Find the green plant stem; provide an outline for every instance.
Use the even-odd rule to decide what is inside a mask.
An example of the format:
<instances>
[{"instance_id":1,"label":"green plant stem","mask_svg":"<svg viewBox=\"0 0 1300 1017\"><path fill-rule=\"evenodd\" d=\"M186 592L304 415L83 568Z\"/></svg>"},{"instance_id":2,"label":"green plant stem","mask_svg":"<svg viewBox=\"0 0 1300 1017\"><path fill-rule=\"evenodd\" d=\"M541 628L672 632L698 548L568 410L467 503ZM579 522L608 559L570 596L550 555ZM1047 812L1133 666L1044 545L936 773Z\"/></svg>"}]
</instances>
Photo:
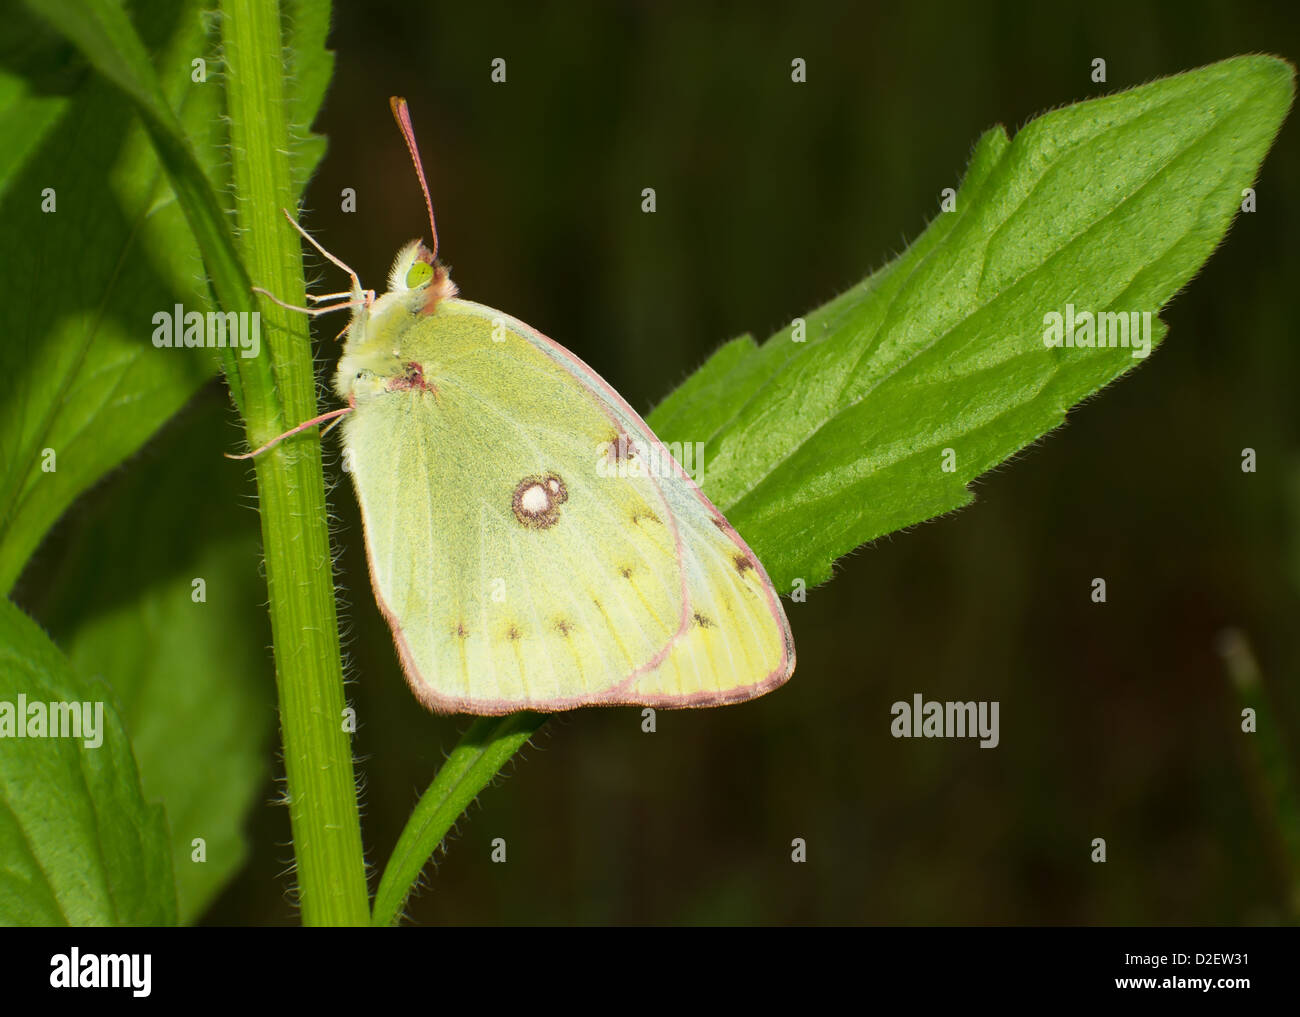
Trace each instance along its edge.
<instances>
[{"instance_id":1,"label":"green plant stem","mask_svg":"<svg viewBox=\"0 0 1300 1017\"><path fill-rule=\"evenodd\" d=\"M345 703L319 436L311 429L258 458L256 464L289 803L303 923L309 925L365 925L369 918L368 896L350 741L342 723ZM255 281L291 304L305 303L300 240L279 212L295 205L289 160L279 4L262 0L225 0L221 3L233 166L244 262ZM263 333L280 402L279 414L246 419L250 443L257 446L285 428L317 414L310 336L305 319L263 302Z\"/></svg>"},{"instance_id":2,"label":"green plant stem","mask_svg":"<svg viewBox=\"0 0 1300 1017\"><path fill-rule=\"evenodd\" d=\"M480 718L474 722L451 753L409 818L383 874L375 899L372 925L385 926L395 923L421 871L451 827L483 788L525 742L529 740L549 718L544 714L521 712L503 717Z\"/></svg>"}]
</instances>

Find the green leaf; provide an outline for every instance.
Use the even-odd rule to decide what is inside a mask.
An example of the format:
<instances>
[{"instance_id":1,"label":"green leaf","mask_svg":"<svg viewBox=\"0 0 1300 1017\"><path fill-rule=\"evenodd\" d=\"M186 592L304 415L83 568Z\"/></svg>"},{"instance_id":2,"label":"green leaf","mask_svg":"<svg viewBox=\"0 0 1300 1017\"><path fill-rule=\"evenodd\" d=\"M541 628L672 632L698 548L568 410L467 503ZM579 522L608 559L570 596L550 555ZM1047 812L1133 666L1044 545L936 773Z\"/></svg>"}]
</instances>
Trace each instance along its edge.
<instances>
[{"instance_id":1,"label":"green leaf","mask_svg":"<svg viewBox=\"0 0 1300 1017\"><path fill-rule=\"evenodd\" d=\"M229 230L212 194L230 185L229 156L222 107L218 50L203 3L150 0L134 5L144 44L133 43L120 11L110 4L72 5L53 1L34 6L48 20L62 26L128 94L106 89L72 46L20 8L13 10L15 51L0 51L0 217L11 226L0 239L0 250L19 298L0 307L0 327L9 338L0 353L11 394L0 407L0 590L8 590L46 531L76 496L145 442L218 367L210 351L153 348L153 314L175 307L205 311L214 307L198 245L150 141L151 133L166 135L165 147L204 228L209 249L224 246L216 232ZM333 57L323 49L329 5L305 4L293 8L288 101L299 130L290 149L299 191L324 152L323 139L307 133L329 78ZM225 291L242 307L252 305L240 272L218 254ZM133 95L153 112L146 131L126 95ZM208 80L192 81L192 60L207 60ZM57 212L41 211L42 191L54 188ZM49 471L46 449L54 450L55 470Z\"/></svg>"},{"instance_id":2,"label":"green leaf","mask_svg":"<svg viewBox=\"0 0 1300 1017\"><path fill-rule=\"evenodd\" d=\"M0 60L0 219L6 223L0 247L13 297L0 305L0 368L7 383L6 398L0 402L0 590L8 590L44 534L75 497L141 445L213 372L216 362L203 351L154 349L152 315L181 301L190 310L208 306L202 266L187 224L172 199L145 134L124 99L105 89L71 48L19 8L9 9L19 38L32 40L35 49L21 62ZM190 56L211 49L196 10L157 0L142 7L169 93L184 110L186 127L198 135L219 118L219 93L189 85ZM209 148L208 172L222 180L223 158ZM56 211L42 212L43 190L53 188Z\"/></svg>"},{"instance_id":3,"label":"green leaf","mask_svg":"<svg viewBox=\"0 0 1300 1017\"><path fill-rule=\"evenodd\" d=\"M256 515L231 508L250 498L247 470L220 458L228 433L220 394L205 391L201 412L189 411L147 448L129 470L113 478L71 528L66 553L56 562L43 555L42 579L53 593L36 611L81 676L101 676L112 686L131 736L146 795L167 807L181 923L193 922L243 863L248 848L242 831L247 813L257 801L269 771L268 751L274 720L274 687L261 579L258 574L259 547ZM213 467L196 474L177 468L187 459ZM204 840L204 860L193 860L195 838ZM173 521L160 527L160 513Z\"/></svg>"},{"instance_id":4,"label":"green leaf","mask_svg":"<svg viewBox=\"0 0 1300 1017\"><path fill-rule=\"evenodd\" d=\"M84 737L13 737L3 740L0 764L0 925L159 925L175 923L176 905L166 823L161 807L145 803L124 727L103 683L82 682L39 627L8 601L0 602L0 704L39 703L89 703L102 707L101 744L89 748Z\"/></svg>"},{"instance_id":5,"label":"green leaf","mask_svg":"<svg viewBox=\"0 0 1300 1017\"><path fill-rule=\"evenodd\" d=\"M548 719L546 715L529 712L522 712L502 717L487 717L476 720L462 737L409 817L382 877L374 901L372 925L385 926L395 923L421 871L458 818L499 770L540 728Z\"/></svg>"},{"instance_id":6,"label":"green leaf","mask_svg":"<svg viewBox=\"0 0 1300 1017\"><path fill-rule=\"evenodd\" d=\"M1000 128L987 132L977 145L953 211L943 212L907 252L864 284L806 317L806 342L795 342L789 327L757 347L744 338L725 346L648 420L664 440L705 443L705 490L752 545L780 589L828 579L835 558L872 539L970 503L969 483L1061 423L1068 408L1140 363L1129 348L1046 348L1044 315L1054 311L1152 311L1152 345L1165 334L1154 314L1188 282L1220 241L1289 109L1294 89L1292 67L1275 57L1238 57L1121 93L1057 110L1032 121L1010 142ZM952 449L956 470L944 471L945 449Z\"/></svg>"},{"instance_id":7,"label":"green leaf","mask_svg":"<svg viewBox=\"0 0 1300 1017\"><path fill-rule=\"evenodd\" d=\"M29 5L70 41L98 74L127 98L138 115L201 252L217 305L224 311L251 310L251 285L236 251L231 233L211 182L204 171L164 89L163 80L149 59L147 42L137 32L123 7L112 0L28 0ZM227 346L218 351L237 405L244 408L246 382L253 384L255 391L248 393L261 413L276 405L267 366L259 356L246 361ZM178 63L192 69L192 51L162 63L174 74ZM148 29L152 22L147 12L136 12Z\"/></svg>"},{"instance_id":8,"label":"green leaf","mask_svg":"<svg viewBox=\"0 0 1300 1017\"><path fill-rule=\"evenodd\" d=\"M286 66L290 69L284 83L288 112L287 120L290 134L290 155L294 195L300 196L326 150L326 138L309 130L322 103L333 72L334 54L325 48L330 24L331 4L315 0L289 0L281 6L284 26Z\"/></svg>"}]
</instances>

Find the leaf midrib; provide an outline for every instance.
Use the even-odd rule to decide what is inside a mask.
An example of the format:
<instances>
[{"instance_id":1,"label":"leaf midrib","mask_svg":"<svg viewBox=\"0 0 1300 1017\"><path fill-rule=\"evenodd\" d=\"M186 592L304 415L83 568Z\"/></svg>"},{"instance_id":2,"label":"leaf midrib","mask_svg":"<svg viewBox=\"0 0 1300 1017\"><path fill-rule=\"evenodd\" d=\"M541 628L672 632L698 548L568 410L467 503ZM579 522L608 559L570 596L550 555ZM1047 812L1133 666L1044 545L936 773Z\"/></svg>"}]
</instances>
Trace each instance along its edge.
<instances>
[{"instance_id":1,"label":"leaf midrib","mask_svg":"<svg viewBox=\"0 0 1300 1017\"><path fill-rule=\"evenodd\" d=\"M1166 160L1139 186L1087 227L1053 250L1051 254L991 298L979 303L968 313L884 374L850 402L841 405L839 398L851 383L864 359L878 347L877 339L886 328L894 323L893 313L899 296L919 269L944 250L952 236L952 230L938 246L919 260L909 276L890 296L879 324L841 383L833 412L802 438L760 475L756 474L740 496L729 502L728 513L737 512L764 482L818 437L822 430L844 413L858 405L912 362L947 338L981 309L1019 287L1106 222L1130 201L1142 193L1173 164L1182 159L1226 126L1228 119L1221 115L1202 133ZM1000 224L999 228L1018 211L1041 184L1046 175L1045 171ZM1132 124L1183 97L1178 95L1126 123ZM983 279L989 244L996 233L996 229L981 249L980 279ZM990 174L1002 166L1012 149L1008 146ZM774 379L770 379L750 399L751 404ZM1238 101L1233 108L1238 109L1245 101ZM954 223L953 231L961 224Z\"/></svg>"}]
</instances>

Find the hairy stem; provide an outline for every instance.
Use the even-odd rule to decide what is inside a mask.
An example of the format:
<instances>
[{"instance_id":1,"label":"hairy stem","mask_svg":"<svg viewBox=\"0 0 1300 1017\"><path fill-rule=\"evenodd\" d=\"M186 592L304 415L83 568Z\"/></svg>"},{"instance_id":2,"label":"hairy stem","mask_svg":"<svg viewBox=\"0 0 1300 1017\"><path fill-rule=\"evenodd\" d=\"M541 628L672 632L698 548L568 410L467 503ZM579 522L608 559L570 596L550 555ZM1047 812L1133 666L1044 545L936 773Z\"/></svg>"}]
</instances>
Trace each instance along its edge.
<instances>
[{"instance_id":1,"label":"hairy stem","mask_svg":"<svg viewBox=\"0 0 1300 1017\"><path fill-rule=\"evenodd\" d=\"M310 429L255 459L276 665L284 755L302 918L306 925L363 925L370 916L351 746L342 722L345 703L319 436ZM222 0L222 10L234 174L243 260L254 281L290 303L304 303L304 283L300 241L279 212L295 203L289 160L279 4L265 0ZM287 427L317 415L311 344L306 320L263 301L264 333L280 411L246 420L249 443L256 448Z\"/></svg>"}]
</instances>

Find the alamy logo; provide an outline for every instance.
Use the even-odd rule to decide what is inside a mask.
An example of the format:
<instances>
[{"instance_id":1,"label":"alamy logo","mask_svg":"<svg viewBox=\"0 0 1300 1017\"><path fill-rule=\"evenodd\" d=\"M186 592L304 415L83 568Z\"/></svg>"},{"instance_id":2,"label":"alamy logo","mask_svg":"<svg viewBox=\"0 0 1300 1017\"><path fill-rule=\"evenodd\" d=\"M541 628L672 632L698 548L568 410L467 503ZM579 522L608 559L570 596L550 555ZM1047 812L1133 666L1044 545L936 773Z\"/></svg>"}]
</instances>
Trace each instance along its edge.
<instances>
[{"instance_id":1,"label":"alamy logo","mask_svg":"<svg viewBox=\"0 0 1300 1017\"><path fill-rule=\"evenodd\" d=\"M1064 315L1058 311L1047 312L1043 318L1044 330L1043 341L1046 348L1132 348L1132 357L1145 360L1151 349L1152 311L1104 311L1098 312L1082 311L1076 312L1073 303L1067 303Z\"/></svg>"},{"instance_id":2,"label":"alamy logo","mask_svg":"<svg viewBox=\"0 0 1300 1017\"><path fill-rule=\"evenodd\" d=\"M895 702L890 710L894 718L891 724L891 735L896 738L980 738L980 748L991 748L999 745L999 702L953 702L925 701L921 693L915 693L910 704L904 701Z\"/></svg>"},{"instance_id":3,"label":"alamy logo","mask_svg":"<svg viewBox=\"0 0 1300 1017\"><path fill-rule=\"evenodd\" d=\"M148 997L151 991L151 954L81 954L78 947L72 947L69 954L55 954L51 959L50 985L54 988L130 988L134 997Z\"/></svg>"},{"instance_id":4,"label":"alamy logo","mask_svg":"<svg viewBox=\"0 0 1300 1017\"><path fill-rule=\"evenodd\" d=\"M86 748L99 748L103 739L103 702L60 702L28 701L25 693L20 693L16 703L0 700L0 738L67 738L82 739Z\"/></svg>"},{"instance_id":5,"label":"alamy logo","mask_svg":"<svg viewBox=\"0 0 1300 1017\"><path fill-rule=\"evenodd\" d=\"M238 348L242 358L255 358L260 351L260 312L213 312L185 311L182 304L176 304L172 311L159 311L151 318L155 327L151 341L156 348Z\"/></svg>"},{"instance_id":6,"label":"alamy logo","mask_svg":"<svg viewBox=\"0 0 1300 1017\"><path fill-rule=\"evenodd\" d=\"M623 478L634 477L668 478L678 476L673 463L680 466L683 472L697 483L702 483L704 466L704 446L702 442L672 442L665 446L655 442L649 446L637 439L627 435L621 435L614 441L598 445L596 467L598 476Z\"/></svg>"}]
</instances>

